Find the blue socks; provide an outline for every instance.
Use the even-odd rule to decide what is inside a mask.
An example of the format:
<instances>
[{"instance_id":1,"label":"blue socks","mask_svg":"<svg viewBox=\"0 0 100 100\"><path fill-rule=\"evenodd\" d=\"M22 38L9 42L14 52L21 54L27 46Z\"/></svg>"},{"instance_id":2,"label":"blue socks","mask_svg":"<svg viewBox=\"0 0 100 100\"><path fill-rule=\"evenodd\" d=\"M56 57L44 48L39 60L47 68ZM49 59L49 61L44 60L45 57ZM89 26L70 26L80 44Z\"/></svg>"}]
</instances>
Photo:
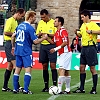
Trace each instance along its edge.
<instances>
[{"instance_id":1,"label":"blue socks","mask_svg":"<svg viewBox=\"0 0 100 100\"><path fill-rule=\"evenodd\" d=\"M25 73L24 80L24 89L27 93L28 92L28 88L31 80L31 74L29 73ZM14 74L13 79L13 84L14 90L16 90L17 91L19 87L18 88L19 76L18 74Z\"/></svg>"},{"instance_id":2,"label":"blue socks","mask_svg":"<svg viewBox=\"0 0 100 100\"><path fill-rule=\"evenodd\" d=\"M19 76L18 74L14 74L13 79L13 84L14 90L16 90L17 92L18 88Z\"/></svg>"},{"instance_id":3,"label":"blue socks","mask_svg":"<svg viewBox=\"0 0 100 100\"><path fill-rule=\"evenodd\" d=\"M29 73L25 73L24 80L24 89L27 93L28 92L28 88L31 80L31 74Z\"/></svg>"}]
</instances>

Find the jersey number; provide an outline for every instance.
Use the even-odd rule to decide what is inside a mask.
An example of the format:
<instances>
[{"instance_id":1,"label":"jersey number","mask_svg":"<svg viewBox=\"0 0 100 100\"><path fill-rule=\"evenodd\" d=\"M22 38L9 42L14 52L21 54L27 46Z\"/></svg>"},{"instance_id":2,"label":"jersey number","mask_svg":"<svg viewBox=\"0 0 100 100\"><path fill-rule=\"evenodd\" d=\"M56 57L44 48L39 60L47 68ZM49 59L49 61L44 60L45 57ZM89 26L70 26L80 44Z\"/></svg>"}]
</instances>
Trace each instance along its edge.
<instances>
[{"instance_id":1,"label":"jersey number","mask_svg":"<svg viewBox=\"0 0 100 100\"><path fill-rule=\"evenodd\" d=\"M20 41L23 42L24 40L24 31L23 30L19 30L18 29L17 34L18 35L16 41Z\"/></svg>"}]
</instances>

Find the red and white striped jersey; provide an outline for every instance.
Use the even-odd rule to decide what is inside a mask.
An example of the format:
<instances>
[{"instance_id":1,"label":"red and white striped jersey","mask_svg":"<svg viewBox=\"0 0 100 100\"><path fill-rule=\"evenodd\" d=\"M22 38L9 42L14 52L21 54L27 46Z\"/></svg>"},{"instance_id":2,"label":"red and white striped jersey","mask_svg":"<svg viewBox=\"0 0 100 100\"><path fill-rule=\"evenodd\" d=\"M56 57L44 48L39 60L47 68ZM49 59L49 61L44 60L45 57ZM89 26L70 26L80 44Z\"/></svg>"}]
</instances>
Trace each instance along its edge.
<instances>
[{"instance_id":1,"label":"red and white striped jersey","mask_svg":"<svg viewBox=\"0 0 100 100\"><path fill-rule=\"evenodd\" d=\"M60 46L65 40L67 43L67 45L65 47L58 50L59 55L63 54L61 53L70 52L71 50L69 44L69 42L68 33L64 27L61 27L60 30L57 30L54 36L53 40L56 44L56 46Z\"/></svg>"}]
</instances>

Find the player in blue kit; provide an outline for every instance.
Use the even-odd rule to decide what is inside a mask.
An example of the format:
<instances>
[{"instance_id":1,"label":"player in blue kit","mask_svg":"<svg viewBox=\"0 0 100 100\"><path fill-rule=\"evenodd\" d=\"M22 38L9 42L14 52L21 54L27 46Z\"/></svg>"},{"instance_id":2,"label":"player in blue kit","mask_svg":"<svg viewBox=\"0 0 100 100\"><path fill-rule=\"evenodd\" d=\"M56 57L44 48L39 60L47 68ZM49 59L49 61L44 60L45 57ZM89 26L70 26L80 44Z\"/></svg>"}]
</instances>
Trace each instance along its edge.
<instances>
[{"instance_id":1,"label":"player in blue kit","mask_svg":"<svg viewBox=\"0 0 100 100\"><path fill-rule=\"evenodd\" d=\"M14 88L13 93L18 93L18 87L19 75L21 71L23 65L25 69L24 83L24 87L23 94L34 94L28 89L31 79L31 69L33 60L32 59L32 46L33 42L35 44L37 44L41 42L47 38L47 36L48 35L44 34L41 39L38 39L36 35L35 34L35 29L31 26L31 22L32 23L35 21L36 17L36 13L33 11L27 11L25 15L25 22L22 22L21 25L20 23L16 29L15 33L12 36L12 41L11 39L12 45L12 53L16 55L16 67L17 65L13 78L13 84ZM15 38L16 40L16 45L15 42Z\"/></svg>"}]
</instances>

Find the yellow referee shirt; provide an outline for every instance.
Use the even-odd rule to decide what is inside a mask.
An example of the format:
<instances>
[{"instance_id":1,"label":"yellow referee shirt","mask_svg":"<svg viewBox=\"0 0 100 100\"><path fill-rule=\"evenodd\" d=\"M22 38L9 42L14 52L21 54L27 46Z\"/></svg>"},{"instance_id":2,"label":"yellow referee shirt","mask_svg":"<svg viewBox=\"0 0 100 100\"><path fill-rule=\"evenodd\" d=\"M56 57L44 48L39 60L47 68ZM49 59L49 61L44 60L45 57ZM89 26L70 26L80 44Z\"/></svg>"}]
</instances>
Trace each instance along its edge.
<instances>
[{"instance_id":1,"label":"yellow referee shirt","mask_svg":"<svg viewBox=\"0 0 100 100\"><path fill-rule=\"evenodd\" d=\"M100 30L100 28L96 23L91 21L90 23L83 23L80 29L80 33L82 36L82 46L83 46L93 45L93 41L94 41L96 45L97 41L97 34L89 34L85 31L88 30Z\"/></svg>"},{"instance_id":2,"label":"yellow referee shirt","mask_svg":"<svg viewBox=\"0 0 100 100\"><path fill-rule=\"evenodd\" d=\"M52 19L49 20L51 21L45 22L42 20L39 21L38 26L36 32L37 35L39 32L44 33L50 34L54 34L56 31L57 30L55 26L54 28L54 20ZM46 40L45 40L40 43L46 45L49 44L51 44Z\"/></svg>"},{"instance_id":3,"label":"yellow referee shirt","mask_svg":"<svg viewBox=\"0 0 100 100\"><path fill-rule=\"evenodd\" d=\"M13 17L9 17L11 18L7 19L6 24L5 22L4 32L10 32L14 33L15 30L18 25L17 19L16 21ZM11 37L6 35L4 35L4 40L11 40Z\"/></svg>"}]
</instances>

